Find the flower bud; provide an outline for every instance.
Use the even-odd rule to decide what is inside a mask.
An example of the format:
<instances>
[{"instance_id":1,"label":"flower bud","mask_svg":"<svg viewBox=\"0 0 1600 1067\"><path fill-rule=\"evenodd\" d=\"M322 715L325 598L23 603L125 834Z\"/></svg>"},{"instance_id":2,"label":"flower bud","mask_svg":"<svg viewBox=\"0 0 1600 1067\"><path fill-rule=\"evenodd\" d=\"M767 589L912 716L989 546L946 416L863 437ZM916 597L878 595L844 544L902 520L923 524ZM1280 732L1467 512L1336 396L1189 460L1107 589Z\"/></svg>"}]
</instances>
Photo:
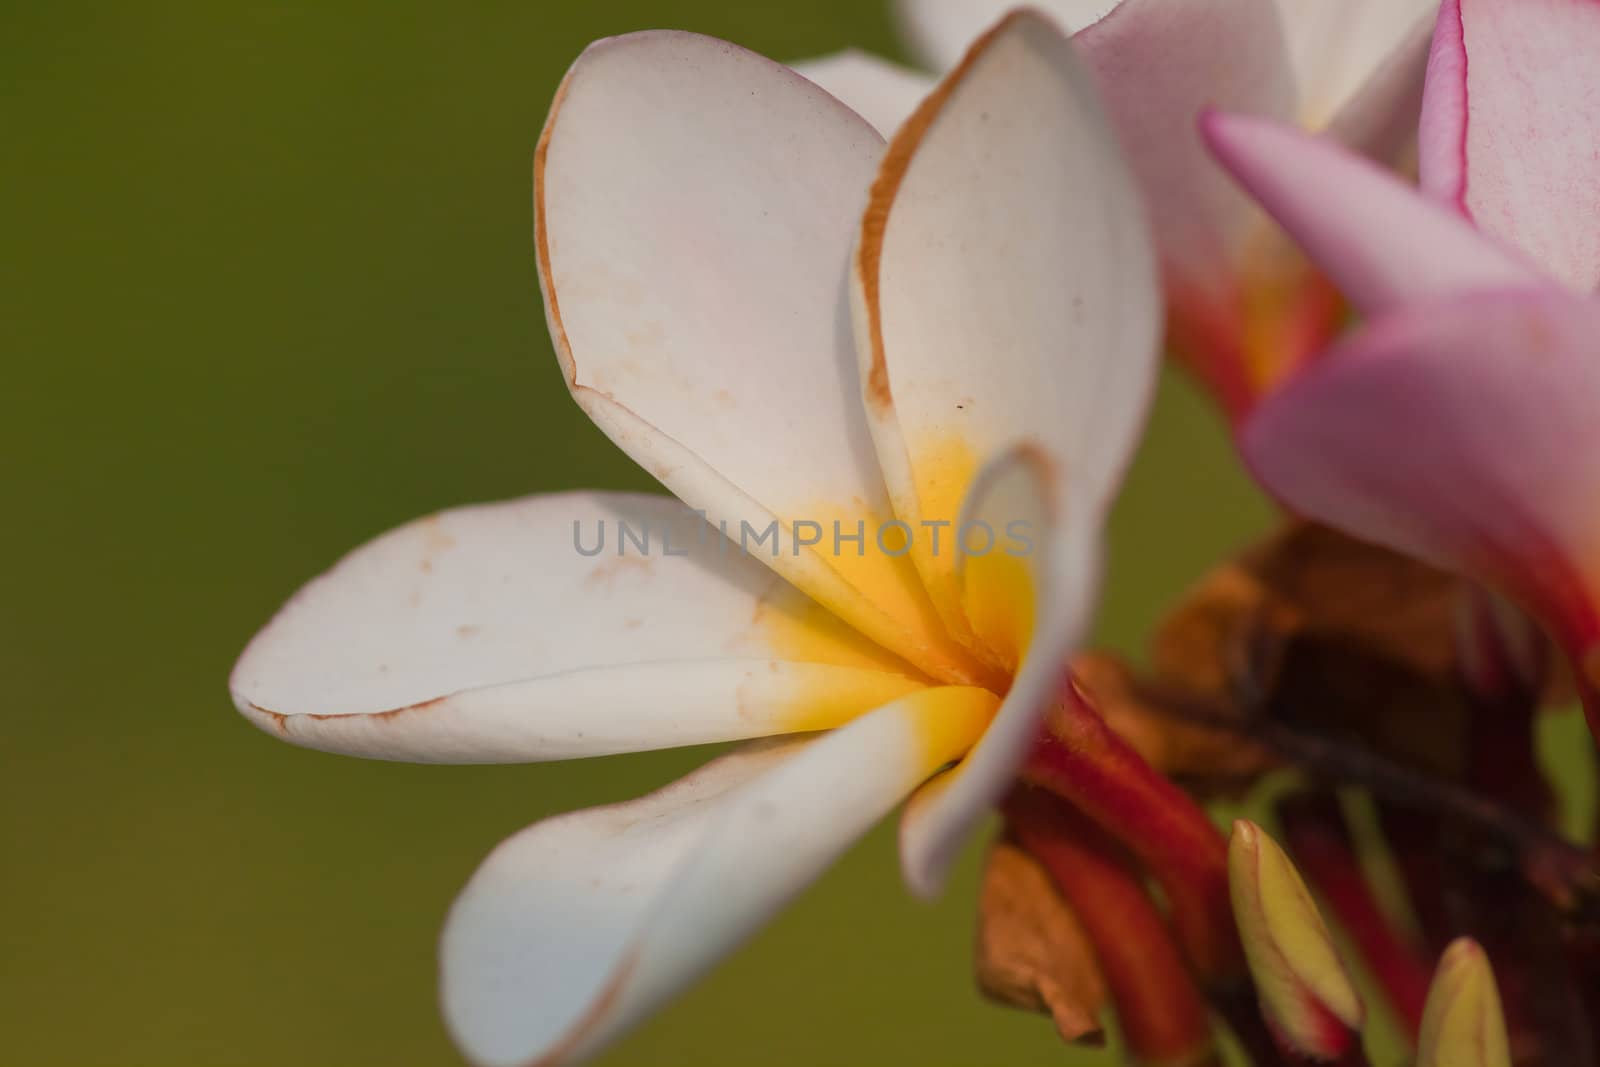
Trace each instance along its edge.
<instances>
[{"instance_id":1,"label":"flower bud","mask_svg":"<svg viewBox=\"0 0 1600 1067\"><path fill-rule=\"evenodd\" d=\"M1319 1060L1337 1060L1351 1048L1364 1022L1364 1008L1305 883L1284 851L1255 824L1241 819L1235 822L1229 849L1230 888L1235 915L1262 1009L1280 1041L1295 1054Z\"/></svg>"},{"instance_id":2,"label":"flower bud","mask_svg":"<svg viewBox=\"0 0 1600 1067\"><path fill-rule=\"evenodd\" d=\"M1460 937L1443 953L1430 990L1422 1022L1417 1067L1511 1067L1508 1038L1496 981L1486 953L1474 940Z\"/></svg>"}]
</instances>

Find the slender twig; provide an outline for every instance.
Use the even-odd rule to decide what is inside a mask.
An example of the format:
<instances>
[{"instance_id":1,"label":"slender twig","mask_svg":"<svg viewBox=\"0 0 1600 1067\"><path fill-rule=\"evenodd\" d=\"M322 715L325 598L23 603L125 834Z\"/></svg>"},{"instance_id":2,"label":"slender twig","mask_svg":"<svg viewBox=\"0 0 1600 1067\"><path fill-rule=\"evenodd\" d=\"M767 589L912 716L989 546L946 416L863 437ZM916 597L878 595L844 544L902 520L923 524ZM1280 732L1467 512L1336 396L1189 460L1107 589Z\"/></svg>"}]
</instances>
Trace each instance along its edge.
<instances>
[{"instance_id":1,"label":"slender twig","mask_svg":"<svg viewBox=\"0 0 1600 1067\"><path fill-rule=\"evenodd\" d=\"M1600 922L1600 870L1591 854L1550 828L1471 790L1431 777L1383 757L1369 749L1290 725L1268 714L1240 716L1204 697L1169 686L1146 682L1138 690L1153 710L1175 719L1248 738L1268 748L1288 762L1336 783L1360 785L1396 805L1436 813L1509 848L1525 875L1569 920Z\"/></svg>"}]
</instances>

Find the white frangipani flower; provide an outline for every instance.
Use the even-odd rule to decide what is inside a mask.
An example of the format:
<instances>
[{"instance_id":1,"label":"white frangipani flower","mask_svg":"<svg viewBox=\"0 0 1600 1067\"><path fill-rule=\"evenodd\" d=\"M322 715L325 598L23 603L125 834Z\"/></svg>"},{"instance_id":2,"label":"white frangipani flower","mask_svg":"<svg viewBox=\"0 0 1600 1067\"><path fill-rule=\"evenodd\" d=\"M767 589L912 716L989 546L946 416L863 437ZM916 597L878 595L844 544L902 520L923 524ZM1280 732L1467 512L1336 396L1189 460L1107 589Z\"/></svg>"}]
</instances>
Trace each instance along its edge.
<instances>
[{"instance_id":1,"label":"white frangipani flower","mask_svg":"<svg viewBox=\"0 0 1600 1067\"><path fill-rule=\"evenodd\" d=\"M1101 526L1141 427L1156 369L1160 304L1152 253L1131 182L1068 41L1045 18L1020 13L988 33L889 145L860 117L793 71L720 41L671 31L602 40L578 59L558 92L534 162L537 261L552 335L570 391L598 426L680 498L576 492L448 511L401 528L356 551L299 593L244 652L231 681L237 707L257 724L298 744L372 757L447 762L540 760L763 737L654 795L540 822L498 847L455 903L442 940L443 1003L454 1037L473 1062L490 1065L567 1062L589 1056L711 965L812 880L857 837L909 795L901 845L908 882L931 893L966 831L1011 781L1088 625L1098 584ZM729 531L779 529L775 543L619 554L615 528L705 532L699 515ZM957 543L962 521L1027 530L1033 550L1014 554ZM588 551L604 519L614 534L598 556L575 550L574 523ZM866 543L832 544L832 522ZM875 546L882 528L910 535Z\"/></svg>"},{"instance_id":2,"label":"white frangipani flower","mask_svg":"<svg viewBox=\"0 0 1600 1067\"><path fill-rule=\"evenodd\" d=\"M1400 160L1414 143L1435 0L1039 0L1037 7L1071 29L1141 186L1163 268L1171 349L1205 382L1232 417L1241 417L1266 393L1318 353L1342 322L1336 295L1297 255L1207 155L1196 129L1197 116L1207 107L1264 115L1327 131L1348 146L1386 163ZM917 73L865 53L851 51L796 65L801 71L887 131L915 107ZM895 13L911 52L933 72L951 69L977 34L1012 4L1002 0L895 0Z\"/></svg>"}]
</instances>

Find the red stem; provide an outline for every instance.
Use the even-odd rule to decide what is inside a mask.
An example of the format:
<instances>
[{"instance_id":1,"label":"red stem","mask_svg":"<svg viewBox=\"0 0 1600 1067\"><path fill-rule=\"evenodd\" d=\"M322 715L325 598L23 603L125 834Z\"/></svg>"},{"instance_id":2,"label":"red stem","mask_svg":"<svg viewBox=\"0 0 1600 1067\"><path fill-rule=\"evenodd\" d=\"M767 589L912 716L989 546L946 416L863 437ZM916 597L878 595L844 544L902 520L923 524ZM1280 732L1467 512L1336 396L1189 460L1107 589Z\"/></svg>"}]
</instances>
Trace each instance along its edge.
<instances>
[{"instance_id":1,"label":"red stem","mask_svg":"<svg viewBox=\"0 0 1600 1067\"><path fill-rule=\"evenodd\" d=\"M1091 823L1058 798L1040 789L1019 785L1004 802L1003 809L1010 835L1041 863L1084 924L1116 1008L1118 1019L1133 1061L1148 1065L1198 1065L1216 1062L1207 1007L1161 915L1117 846Z\"/></svg>"},{"instance_id":2,"label":"red stem","mask_svg":"<svg viewBox=\"0 0 1600 1067\"><path fill-rule=\"evenodd\" d=\"M1380 906L1361 868L1356 848L1335 796L1329 792L1298 794L1279 803L1278 813L1287 847L1299 869L1318 892L1355 945L1413 1042L1418 1034L1431 977L1431 968L1420 947L1396 928Z\"/></svg>"},{"instance_id":3,"label":"red stem","mask_svg":"<svg viewBox=\"0 0 1600 1067\"><path fill-rule=\"evenodd\" d=\"M1380 829L1401 879L1405 885L1413 913L1420 929L1426 956L1436 959L1456 935L1450 921L1444 862L1441 847L1441 835L1444 831L1444 822L1436 814L1397 805L1381 798L1375 798Z\"/></svg>"},{"instance_id":4,"label":"red stem","mask_svg":"<svg viewBox=\"0 0 1600 1067\"><path fill-rule=\"evenodd\" d=\"M1076 683L1071 683L1053 711L1045 731L1022 772L1022 778L1065 799L1135 856L1163 888L1177 936L1196 971L1209 984L1229 984L1245 976L1244 960L1235 925L1228 886L1226 840L1193 799L1153 769L1109 727Z\"/></svg>"},{"instance_id":5,"label":"red stem","mask_svg":"<svg viewBox=\"0 0 1600 1067\"><path fill-rule=\"evenodd\" d=\"M1464 592L1458 629L1458 674L1469 703L1467 783L1534 819L1547 823L1555 808L1555 797L1540 768L1536 748L1536 722L1550 663L1548 641L1529 619L1514 609L1499 607L1492 594L1473 586Z\"/></svg>"}]
</instances>

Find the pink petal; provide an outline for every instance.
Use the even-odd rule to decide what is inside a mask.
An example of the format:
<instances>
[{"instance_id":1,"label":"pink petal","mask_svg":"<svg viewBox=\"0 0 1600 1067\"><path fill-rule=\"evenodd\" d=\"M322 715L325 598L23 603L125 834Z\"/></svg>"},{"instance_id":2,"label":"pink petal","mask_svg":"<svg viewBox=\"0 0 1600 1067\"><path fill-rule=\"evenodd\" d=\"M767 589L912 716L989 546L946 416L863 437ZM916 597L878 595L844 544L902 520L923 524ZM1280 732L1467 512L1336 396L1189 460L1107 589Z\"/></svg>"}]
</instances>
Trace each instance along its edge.
<instances>
[{"instance_id":1,"label":"pink petal","mask_svg":"<svg viewBox=\"0 0 1600 1067\"><path fill-rule=\"evenodd\" d=\"M1467 62L1458 0L1444 0L1438 13L1428 66L1419 130L1419 184L1425 194L1451 205L1464 213L1463 195L1466 180Z\"/></svg>"},{"instance_id":2,"label":"pink petal","mask_svg":"<svg viewBox=\"0 0 1600 1067\"><path fill-rule=\"evenodd\" d=\"M1343 344L1259 409L1243 430L1242 449L1261 481L1293 509L1355 535L1471 575L1511 596L1549 625L1576 651L1583 651L1596 635L1595 597L1600 591L1600 348L1600 302L1574 299L1556 290L1480 293L1416 305L1379 320Z\"/></svg>"},{"instance_id":3,"label":"pink petal","mask_svg":"<svg viewBox=\"0 0 1600 1067\"><path fill-rule=\"evenodd\" d=\"M1235 265L1252 230L1250 205L1209 160L1193 123L1201 109L1210 106L1289 119L1295 108L1294 79L1274 0L1123 0L1114 10L1073 37L1098 85L1122 145L1142 189L1169 286L1209 292L1216 299L1228 299Z\"/></svg>"},{"instance_id":4,"label":"pink petal","mask_svg":"<svg viewBox=\"0 0 1600 1067\"><path fill-rule=\"evenodd\" d=\"M1555 276L1586 292L1600 286L1600 57L1600 4L1592 0L1446 0L1438 18L1421 131L1423 187L1433 196L1460 208L1481 228L1518 247Z\"/></svg>"},{"instance_id":5,"label":"pink petal","mask_svg":"<svg viewBox=\"0 0 1600 1067\"><path fill-rule=\"evenodd\" d=\"M1408 302L1469 289L1539 283L1540 276L1454 214L1430 202L1381 167L1332 143L1287 126L1254 117L1209 113L1202 121L1203 131L1216 157L1263 205L1360 309L1372 315Z\"/></svg>"}]
</instances>

